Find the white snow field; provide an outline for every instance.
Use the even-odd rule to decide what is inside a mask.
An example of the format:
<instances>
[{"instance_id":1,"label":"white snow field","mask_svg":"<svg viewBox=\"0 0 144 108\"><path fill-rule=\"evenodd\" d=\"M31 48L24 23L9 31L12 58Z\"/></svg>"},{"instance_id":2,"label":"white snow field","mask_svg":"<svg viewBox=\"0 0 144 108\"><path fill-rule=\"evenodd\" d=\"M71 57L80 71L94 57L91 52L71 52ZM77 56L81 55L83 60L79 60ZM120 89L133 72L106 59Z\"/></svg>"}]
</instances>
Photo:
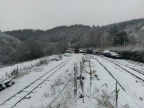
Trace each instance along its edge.
<instances>
[{"instance_id":1,"label":"white snow field","mask_svg":"<svg viewBox=\"0 0 144 108\"><path fill-rule=\"evenodd\" d=\"M0 108L144 108L144 64L132 61L124 60L112 59L101 56L91 55L75 54L71 54L71 56L67 56L63 55L61 60L57 59L55 60L56 56L47 57L11 66L0 68L0 79L4 79L8 77L11 72L18 66L19 70L20 76L16 78L14 78L15 84L1 91L0 92ZM45 60L49 62L41 64L39 64L40 60ZM117 83L117 90L116 90L116 81ZM73 73L76 72L76 74Z\"/></svg>"}]
</instances>

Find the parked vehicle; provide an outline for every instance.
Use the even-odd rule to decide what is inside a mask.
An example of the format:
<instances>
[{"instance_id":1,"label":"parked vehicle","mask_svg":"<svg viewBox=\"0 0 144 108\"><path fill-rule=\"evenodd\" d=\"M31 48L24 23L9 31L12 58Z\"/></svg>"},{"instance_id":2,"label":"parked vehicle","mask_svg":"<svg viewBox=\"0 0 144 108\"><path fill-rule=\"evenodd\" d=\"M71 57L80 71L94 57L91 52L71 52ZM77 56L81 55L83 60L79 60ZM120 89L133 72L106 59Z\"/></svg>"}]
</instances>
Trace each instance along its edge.
<instances>
[{"instance_id":1,"label":"parked vehicle","mask_svg":"<svg viewBox=\"0 0 144 108\"><path fill-rule=\"evenodd\" d=\"M70 53L66 53L62 56L69 57L72 55Z\"/></svg>"},{"instance_id":2,"label":"parked vehicle","mask_svg":"<svg viewBox=\"0 0 144 108\"><path fill-rule=\"evenodd\" d=\"M65 53L75 53L71 50L66 50Z\"/></svg>"},{"instance_id":3,"label":"parked vehicle","mask_svg":"<svg viewBox=\"0 0 144 108\"><path fill-rule=\"evenodd\" d=\"M93 50L93 53L91 54L96 55L97 50Z\"/></svg>"},{"instance_id":4,"label":"parked vehicle","mask_svg":"<svg viewBox=\"0 0 144 108\"><path fill-rule=\"evenodd\" d=\"M93 50L89 48L87 50L86 48L86 53L89 54L93 54Z\"/></svg>"},{"instance_id":5,"label":"parked vehicle","mask_svg":"<svg viewBox=\"0 0 144 108\"><path fill-rule=\"evenodd\" d=\"M84 49L80 49L79 52L82 53L86 53L86 50Z\"/></svg>"},{"instance_id":6,"label":"parked vehicle","mask_svg":"<svg viewBox=\"0 0 144 108\"><path fill-rule=\"evenodd\" d=\"M102 50L102 55L107 56L108 56L110 55L110 51L108 50L104 50L103 52Z\"/></svg>"},{"instance_id":7,"label":"parked vehicle","mask_svg":"<svg viewBox=\"0 0 144 108\"><path fill-rule=\"evenodd\" d=\"M119 59L123 57L119 54L115 52L110 52L110 57L112 58Z\"/></svg>"},{"instance_id":8,"label":"parked vehicle","mask_svg":"<svg viewBox=\"0 0 144 108\"><path fill-rule=\"evenodd\" d=\"M102 53L103 56L104 54L104 56L116 59L119 59L123 57L119 54L115 52L112 52L108 50L104 50Z\"/></svg>"}]
</instances>

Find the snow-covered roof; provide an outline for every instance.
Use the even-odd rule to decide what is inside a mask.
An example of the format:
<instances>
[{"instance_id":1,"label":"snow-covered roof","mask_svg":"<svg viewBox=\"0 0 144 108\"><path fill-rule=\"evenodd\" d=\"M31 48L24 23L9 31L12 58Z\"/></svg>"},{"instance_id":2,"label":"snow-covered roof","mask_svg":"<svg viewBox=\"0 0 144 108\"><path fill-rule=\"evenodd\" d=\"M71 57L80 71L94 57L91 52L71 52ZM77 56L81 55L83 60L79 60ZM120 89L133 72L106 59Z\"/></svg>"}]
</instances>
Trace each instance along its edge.
<instances>
[{"instance_id":1,"label":"snow-covered roof","mask_svg":"<svg viewBox=\"0 0 144 108\"><path fill-rule=\"evenodd\" d=\"M111 55L115 56L119 55L115 52L110 52Z\"/></svg>"},{"instance_id":2,"label":"snow-covered roof","mask_svg":"<svg viewBox=\"0 0 144 108\"><path fill-rule=\"evenodd\" d=\"M104 50L103 53L110 53L110 51L108 50Z\"/></svg>"}]
</instances>

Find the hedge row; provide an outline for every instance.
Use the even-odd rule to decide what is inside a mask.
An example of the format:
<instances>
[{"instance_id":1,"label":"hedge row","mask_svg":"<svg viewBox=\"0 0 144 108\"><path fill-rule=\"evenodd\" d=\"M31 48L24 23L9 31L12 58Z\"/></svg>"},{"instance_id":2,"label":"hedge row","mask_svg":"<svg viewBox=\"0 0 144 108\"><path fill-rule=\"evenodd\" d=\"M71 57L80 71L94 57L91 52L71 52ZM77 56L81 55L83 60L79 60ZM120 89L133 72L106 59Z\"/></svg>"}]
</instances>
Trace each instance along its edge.
<instances>
[{"instance_id":1,"label":"hedge row","mask_svg":"<svg viewBox=\"0 0 144 108\"><path fill-rule=\"evenodd\" d=\"M128 51L118 51L119 54L121 54L123 59L133 60L136 61L144 63L144 51L134 51L136 52Z\"/></svg>"}]
</instances>

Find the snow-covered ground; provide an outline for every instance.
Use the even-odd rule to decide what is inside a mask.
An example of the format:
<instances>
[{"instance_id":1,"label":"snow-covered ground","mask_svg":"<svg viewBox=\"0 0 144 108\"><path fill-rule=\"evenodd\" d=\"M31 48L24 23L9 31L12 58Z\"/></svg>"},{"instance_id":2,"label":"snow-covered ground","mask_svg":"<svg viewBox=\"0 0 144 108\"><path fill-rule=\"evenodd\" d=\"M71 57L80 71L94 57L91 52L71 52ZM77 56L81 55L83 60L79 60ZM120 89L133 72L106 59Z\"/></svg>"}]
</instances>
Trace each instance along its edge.
<instances>
[{"instance_id":1,"label":"snow-covered ground","mask_svg":"<svg viewBox=\"0 0 144 108\"><path fill-rule=\"evenodd\" d=\"M14 65L14 66L5 67L0 69L0 78L6 77L6 73L9 74L18 66L21 72L29 71L21 76L15 79L15 84L12 86L0 92L0 108L116 108L116 82L118 82L117 88L119 89L117 104L118 108L144 108L144 75L137 72L137 70L144 73L144 68L142 63L138 63L131 61L123 60L119 60L109 59L104 57L93 55L72 54L71 56L64 56L63 54L62 59L57 61L51 60L55 57L47 57L32 61ZM83 82L83 91L82 93L81 83L79 78L77 80L77 92L74 98L74 66L76 66L78 72L77 76L78 78L82 69L82 76L84 77ZM40 65L39 63L40 59L48 61L48 63ZM80 67L80 62L86 58L86 59L83 65L84 69ZM92 73L92 78L90 81L90 69ZM135 76L134 76L126 71L132 72ZM136 76L141 78L140 80Z\"/></svg>"},{"instance_id":2,"label":"snow-covered ground","mask_svg":"<svg viewBox=\"0 0 144 108\"><path fill-rule=\"evenodd\" d=\"M46 61L51 62L52 59L57 58L58 55L52 55L54 56L50 56L38 59L29 61L28 62L24 62L17 64L16 64L2 68L0 68L0 79L4 79L6 77L6 73L7 75L10 74L13 70L18 69L20 71L27 70L28 71L32 68L37 67L35 66L39 65L40 60L48 60Z\"/></svg>"},{"instance_id":3,"label":"snow-covered ground","mask_svg":"<svg viewBox=\"0 0 144 108\"><path fill-rule=\"evenodd\" d=\"M114 64L99 57L95 57L96 59L108 69L115 78L121 85L125 90L124 92L120 86L119 89L120 89L119 96L119 100L118 98L119 103L119 107L122 107L126 105L133 108L144 108L144 100L143 102L144 96L144 82L138 79L127 72L121 68ZM105 69L105 71L100 70L101 75L102 74L102 79L105 79L107 84L109 85L108 87L114 90L109 90L109 93L113 93L111 92L114 91L115 87L115 84L113 83L117 82L113 79L113 81L109 81L113 78L108 73ZM143 77L143 80L144 78L142 74L141 77ZM106 73L101 74L103 73L101 72L105 72ZM100 69L98 68L97 68L98 70ZM130 71L133 72L133 70ZM99 63L97 64L98 65L99 65ZM97 66L99 67L101 66L99 66ZM109 78L110 77L112 78Z\"/></svg>"}]
</instances>

